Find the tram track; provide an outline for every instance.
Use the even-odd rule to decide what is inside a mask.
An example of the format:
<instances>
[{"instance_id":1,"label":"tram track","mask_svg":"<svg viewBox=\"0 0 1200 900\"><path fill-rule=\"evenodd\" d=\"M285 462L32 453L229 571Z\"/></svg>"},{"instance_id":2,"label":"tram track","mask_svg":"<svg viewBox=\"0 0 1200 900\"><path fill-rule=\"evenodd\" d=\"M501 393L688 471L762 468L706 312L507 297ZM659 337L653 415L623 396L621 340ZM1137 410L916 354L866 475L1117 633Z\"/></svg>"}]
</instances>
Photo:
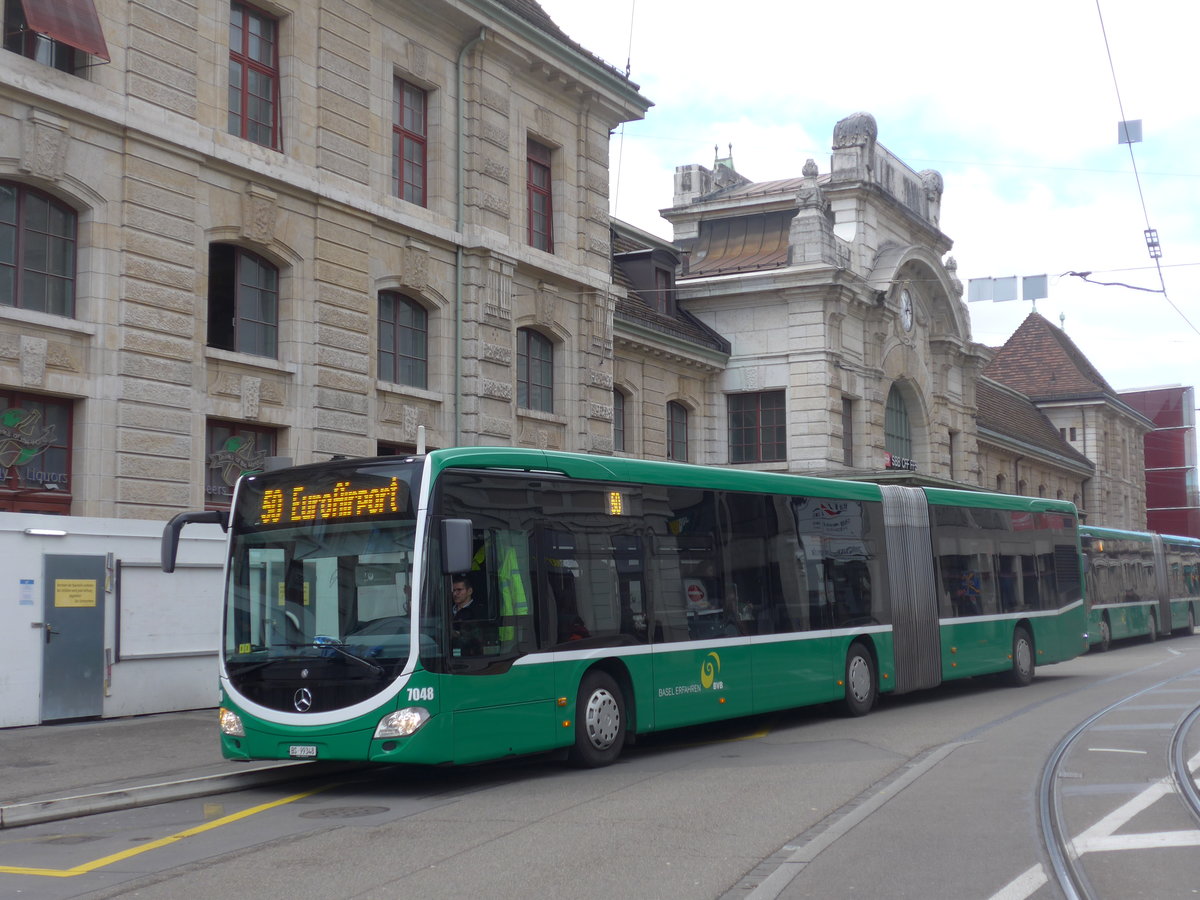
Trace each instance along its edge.
<instances>
[{"instance_id":1,"label":"tram track","mask_svg":"<svg viewBox=\"0 0 1200 900\"><path fill-rule=\"evenodd\" d=\"M1066 764L1080 748L1085 737L1096 734L1104 726L1099 724L1116 713L1137 710L1137 704L1149 695L1169 688L1174 683L1200 675L1199 669L1162 681L1122 698L1090 716L1068 733L1049 756L1043 769L1039 790L1039 815L1042 838L1055 882L1068 900L1090 900L1112 894L1096 892L1089 879L1082 857L1096 848L1115 829L1165 796L1175 795L1194 824L1200 824L1200 795L1193 772L1200 760L1200 752L1188 757L1189 736L1199 735L1200 705L1195 706L1174 724L1166 741L1150 739L1155 746L1148 750L1110 750L1128 754L1140 764L1159 750L1164 774L1147 782L1146 788L1090 828L1074 836L1064 810L1064 779L1084 779L1083 774L1067 772ZM1175 844L1156 834L1154 842L1146 842L1146 847L1182 846L1186 842ZM1134 772L1138 767L1126 763L1125 771ZM1133 847L1137 843L1131 840L1126 846Z\"/></svg>"}]
</instances>

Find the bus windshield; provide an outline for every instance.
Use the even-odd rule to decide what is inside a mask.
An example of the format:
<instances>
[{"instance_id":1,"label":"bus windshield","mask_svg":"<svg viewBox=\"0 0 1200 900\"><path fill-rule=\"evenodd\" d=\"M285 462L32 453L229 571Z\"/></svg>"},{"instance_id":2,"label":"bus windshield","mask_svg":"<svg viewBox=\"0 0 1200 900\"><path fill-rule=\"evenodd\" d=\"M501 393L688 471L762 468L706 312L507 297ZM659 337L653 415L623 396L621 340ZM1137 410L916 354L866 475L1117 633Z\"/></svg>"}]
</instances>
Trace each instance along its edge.
<instances>
[{"instance_id":1,"label":"bus windshield","mask_svg":"<svg viewBox=\"0 0 1200 900\"><path fill-rule=\"evenodd\" d=\"M403 669L409 658L415 524L411 487L419 472L415 463L381 465L378 461L354 467L251 476L242 481L232 522L231 557L226 591L223 654L226 674L241 695L272 709L306 712L345 707L381 691ZM298 684L306 688L303 709L296 707Z\"/></svg>"}]
</instances>

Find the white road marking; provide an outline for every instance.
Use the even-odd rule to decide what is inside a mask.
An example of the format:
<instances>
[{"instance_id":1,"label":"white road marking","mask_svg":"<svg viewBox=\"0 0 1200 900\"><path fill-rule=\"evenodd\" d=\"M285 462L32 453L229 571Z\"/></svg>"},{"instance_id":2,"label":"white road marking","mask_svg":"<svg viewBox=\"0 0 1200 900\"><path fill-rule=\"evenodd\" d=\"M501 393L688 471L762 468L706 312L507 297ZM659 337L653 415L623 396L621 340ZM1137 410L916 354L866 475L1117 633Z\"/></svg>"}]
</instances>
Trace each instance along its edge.
<instances>
[{"instance_id":1,"label":"white road marking","mask_svg":"<svg viewBox=\"0 0 1200 900\"><path fill-rule=\"evenodd\" d=\"M1106 816L1072 840L1071 848L1078 857L1090 852L1107 852L1121 850L1200 846L1200 830L1115 835L1115 832L1162 797L1176 792L1169 778L1154 783ZM1043 867L1039 864L1023 873L992 896L988 900L1026 900L1048 881ZM1194 774L1200 765L1200 752L1188 761L1188 770ZM1143 752L1106 748L1088 748L1097 752Z\"/></svg>"}]
</instances>

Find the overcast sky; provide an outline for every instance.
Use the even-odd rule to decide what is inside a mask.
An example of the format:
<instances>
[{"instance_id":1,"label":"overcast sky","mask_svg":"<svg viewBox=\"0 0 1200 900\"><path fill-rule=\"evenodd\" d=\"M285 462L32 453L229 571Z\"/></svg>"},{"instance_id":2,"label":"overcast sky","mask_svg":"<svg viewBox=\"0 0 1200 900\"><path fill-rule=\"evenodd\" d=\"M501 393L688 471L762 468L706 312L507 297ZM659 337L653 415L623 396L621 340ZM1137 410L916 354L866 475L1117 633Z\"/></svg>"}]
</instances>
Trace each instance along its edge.
<instances>
[{"instance_id":1,"label":"overcast sky","mask_svg":"<svg viewBox=\"0 0 1200 900\"><path fill-rule=\"evenodd\" d=\"M828 173L834 124L852 112L869 111L878 123L878 141L916 170L937 169L945 181L940 228L953 240L960 279L1048 274L1050 296L1035 303L1038 312L1065 330L1116 390L1200 382L1200 115L1195 42L1200 32L1200 2L1185 0L1013 0L999 5L949 0L863 0L851 5L763 0L610 0L602 5L573 0L539 0L556 23L583 46L623 71L628 59L632 79L654 104L643 121L628 124L613 137L612 214L667 239L672 231L657 210L670 206L675 166L714 163L714 145L732 154L738 172L755 181L799 176L808 157ZM993 346L1003 343L1031 311L1031 302L970 303L973 340ZM1118 121L1142 120L1142 143L1118 144ZM1148 253L1144 231L1149 226L1159 233L1161 274ZM1124 283L1154 291L1087 284L1069 271L1090 272L1091 280Z\"/></svg>"}]
</instances>

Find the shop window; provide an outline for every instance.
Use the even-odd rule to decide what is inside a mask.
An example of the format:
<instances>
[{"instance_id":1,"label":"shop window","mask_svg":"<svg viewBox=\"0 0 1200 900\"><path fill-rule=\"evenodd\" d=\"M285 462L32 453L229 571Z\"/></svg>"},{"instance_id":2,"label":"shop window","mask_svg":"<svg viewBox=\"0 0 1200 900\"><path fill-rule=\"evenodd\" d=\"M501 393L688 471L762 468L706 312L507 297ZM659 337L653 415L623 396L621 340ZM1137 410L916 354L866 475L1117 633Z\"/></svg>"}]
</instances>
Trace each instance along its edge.
<instances>
[{"instance_id":1,"label":"shop window","mask_svg":"<svg viewBox=\"0 0 1200 900\"><path fill-rule=\"evenodd\" d=\"M205 507L209 509L222 509L230 506L237 479L242 475L260 471L264 468L267 458L276 455L277 433L275 429L221 421L210 421L207 426L205 468Z\"/></svg>"},{"instance_id":2,"label":"shop window","mask_svg":"<svg viewBox=\"0 0 1200 900\"><path fill-rule=\"evenodd\" d=\"M44 512L66 514L70 511L71 487L72 402L43 396L11 391L0 391L0 510L20 512Z\"/></svg>"}]
</instances>

